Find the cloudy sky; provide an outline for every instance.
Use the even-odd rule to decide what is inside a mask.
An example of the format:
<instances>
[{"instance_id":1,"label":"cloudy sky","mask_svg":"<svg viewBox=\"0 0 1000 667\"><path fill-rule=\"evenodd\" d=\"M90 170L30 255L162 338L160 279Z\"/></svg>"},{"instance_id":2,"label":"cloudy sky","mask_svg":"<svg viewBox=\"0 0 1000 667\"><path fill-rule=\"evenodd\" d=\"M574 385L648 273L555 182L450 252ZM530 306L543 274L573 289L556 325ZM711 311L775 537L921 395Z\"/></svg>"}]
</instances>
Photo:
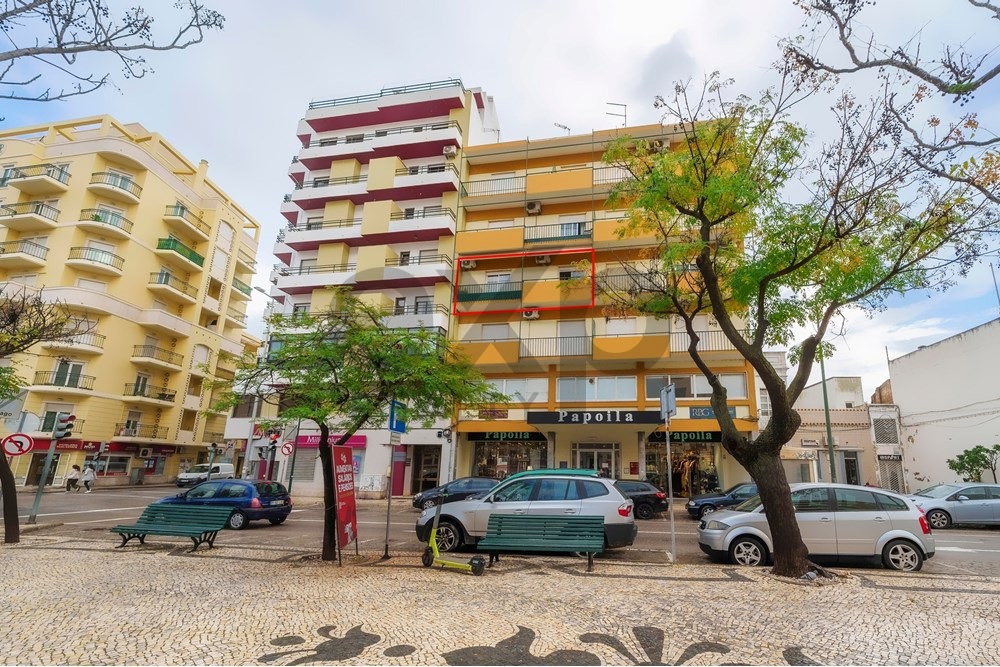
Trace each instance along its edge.
<instances>
[{"instance_id":1,"label":"cloudy sky","mask_svg":"<svg viewBox=\"0 0 1000 667\"><path fill-rule=\"evenodd\" d=\"M502 3L294 0L278 3L260 0L203 0L226 16L225 30L186 50L150 56L155 73L141 80L124 79L112 60L98 61L115 73L116 88L58 103L0 103L0 125L5 128L105 113L162 134L192 161L208 160L209 176L264 226L258 266L270 267L272 243L284 220L278 213L282 195L291 191L287 170L298 145L294 131L310 100L373 93L384 87L456 78L495 97L503 139L541 138L561 133L555 122L581 133L621 125L616 104L626 104L628 124L658 123L653 97L671 91L673 80L699 79L716 69L749 93L773 81L768 65L778 57L777 40L798 31L803 16L790 0L681 0L640 2L509 0ZM1000 308L990 265L985 263L957 288L943 294L909 295L875 318L851 317L846 337L836 340L837 354L827 365L827 375L863 376L866 398L888 375L887 360L998 317ZM935 51L941 42L996 45L996 31L984 17L958 0L882 0L867 24L886 41L900 42L918 35ZM828 123L819 105L798 118L819 135ZM998 118L1000 85L973 103ZM251 329L260 334L265 297L257 294L251 310ZM170 2L157 2L155 12L164 28L170 23ZM266 269L254 284L267 288Z\"/></svg>"}]
</instances>

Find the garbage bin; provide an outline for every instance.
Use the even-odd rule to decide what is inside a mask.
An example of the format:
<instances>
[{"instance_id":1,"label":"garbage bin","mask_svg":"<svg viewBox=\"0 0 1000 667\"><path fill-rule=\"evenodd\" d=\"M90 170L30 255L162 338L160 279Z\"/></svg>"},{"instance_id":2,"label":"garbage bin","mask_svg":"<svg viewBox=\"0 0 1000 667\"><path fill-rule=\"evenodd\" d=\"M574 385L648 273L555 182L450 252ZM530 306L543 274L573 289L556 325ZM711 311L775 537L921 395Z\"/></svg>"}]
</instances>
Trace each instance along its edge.
<instances>
[{"instance_id":1,"label":"garbage bin","mask_svg":"<svg viewBox=\"0 0 1000 667\"><path fill-rule=\"evenodd\" d=\"M142 485L143 483L145 473L145 469L140 467L141 468L135 468L130 471L130 485Z\"/></svg>"}]
</instances>

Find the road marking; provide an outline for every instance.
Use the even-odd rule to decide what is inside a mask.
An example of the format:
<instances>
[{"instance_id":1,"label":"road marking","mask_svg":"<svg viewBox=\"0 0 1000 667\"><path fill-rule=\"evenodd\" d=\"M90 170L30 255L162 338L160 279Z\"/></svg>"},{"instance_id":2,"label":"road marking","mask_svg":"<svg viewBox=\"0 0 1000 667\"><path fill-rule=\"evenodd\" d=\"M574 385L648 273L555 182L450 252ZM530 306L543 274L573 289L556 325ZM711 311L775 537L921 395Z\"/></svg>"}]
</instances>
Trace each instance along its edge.
<instances>
[{"instance_id":1,"label":"road marking","mask_svg":"<svg viewBox=\"0 0 1000 667\"><path fill-rule=\"evenodd\" d=\"M970 553L1000 553L1000 550L996 549L972 549L960 547L941 547L940 546L936 547L936 552L947 552Z\"/></svg>"},{"instance_id":2,"label":"road marking","mask_svg":"<svg viewBox=\"0 0 1000 667\"><path fill-rule=\"evenodd\" d=\"M137 507L113 508L83 510L73 511L54 512L42 514L38 514L37 516L57 516L77 514L84 514L100 512L121 512L146 509L144 505ZM28 518L29 515L23 515L22 518Z\"/></svg>"}]
</instances>

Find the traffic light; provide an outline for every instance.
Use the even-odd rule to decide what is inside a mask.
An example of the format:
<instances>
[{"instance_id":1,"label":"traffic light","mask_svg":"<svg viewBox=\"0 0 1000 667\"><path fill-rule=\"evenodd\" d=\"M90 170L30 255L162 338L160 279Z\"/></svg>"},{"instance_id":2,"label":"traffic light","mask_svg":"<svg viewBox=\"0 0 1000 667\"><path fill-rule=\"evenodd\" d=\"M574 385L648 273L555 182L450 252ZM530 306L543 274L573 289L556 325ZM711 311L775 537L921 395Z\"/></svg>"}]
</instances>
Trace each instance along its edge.
<instances>
[{"instance_id":1,"label":"traffic light","mask_svg":"<svg viewBox=\"0 0 1000 667\"><path fill-rule=\"evenodd\" d=\"M53 432L53 439L58 440L68 438L72 436L72 430L76 419L75 415L67 413L59 413L57 417L55 426Z\"/></svg>"}]
</instances>

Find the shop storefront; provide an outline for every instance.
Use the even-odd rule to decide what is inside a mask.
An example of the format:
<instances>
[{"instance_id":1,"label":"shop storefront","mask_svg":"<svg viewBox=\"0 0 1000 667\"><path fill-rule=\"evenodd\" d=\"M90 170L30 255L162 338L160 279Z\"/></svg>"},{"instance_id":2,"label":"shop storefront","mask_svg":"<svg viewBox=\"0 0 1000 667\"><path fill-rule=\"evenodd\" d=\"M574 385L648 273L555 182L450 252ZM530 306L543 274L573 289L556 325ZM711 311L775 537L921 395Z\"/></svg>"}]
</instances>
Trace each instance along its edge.
<instances>
[{"instance_id":1,"label":"shop storefront","mask_svg":"<svg viewBox=\"0 0 1000 667\"><path fill-rule=\"evenodd\" d=\"M501 479L518 472L531 469L549 468L548 449L548 441L541 432L497 431L495 432L471 432L467 434L473 452L471 475Z\"/></svg>"},{"instance_id":2,"label":"shop storefront","mask_svg":"<svg viewBox=\"0 0 1000 667\"><path fill-rule=\"evenodd\" d=\"M669 487L666 476L670 470L673 493L675 497L687 497L710 492L723 485L720 473L723 453L721 442L721 431L671 431L669 466L665 431L650 433L646 440L645 457L646 479L665 490Z\"/></svg>"}]
</instances>

